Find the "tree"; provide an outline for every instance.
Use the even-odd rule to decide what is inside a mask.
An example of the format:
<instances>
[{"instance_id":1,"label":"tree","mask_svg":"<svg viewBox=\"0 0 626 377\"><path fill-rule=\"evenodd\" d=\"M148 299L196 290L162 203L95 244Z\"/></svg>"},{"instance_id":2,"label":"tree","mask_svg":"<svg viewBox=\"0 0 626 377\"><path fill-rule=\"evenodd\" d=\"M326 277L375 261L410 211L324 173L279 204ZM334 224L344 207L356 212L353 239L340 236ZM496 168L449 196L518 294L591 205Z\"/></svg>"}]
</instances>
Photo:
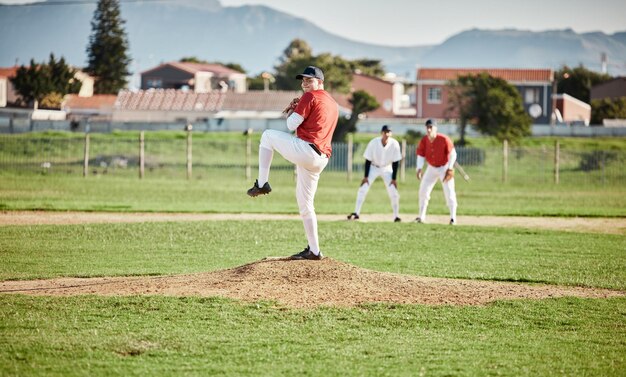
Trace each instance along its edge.
<instances>
[{"instance_id":1,"label":"tree","mask_svg":"<svg viewBox=\"0 0 626 377\"><path fill-rule=\"evenodd\" d=\"M300 90L300 83L294 79L296 75L300 74L307 66L312 65L319 67L324 71L325 80L324 85L326 90L341 93L349 93L351 89L352 76L353 72L359 72L368 75L378 77L382 77L385 72L380 60L367 59L347 60L339 56L334 56L328 53L324 53L317 55L313 55L311 47L304 40L298 39L294 39L287 47L280 58L280 64L275 69L276 88L280 90L292 90L296 91Z\"/></svg>"},{"instance_id":2,"label":"tree","mask_svg":"<svg viewBox=\"0 0 626 377\"><path fill-rule=\"evenodd\" d=\"M327 53L323 53L315 57L312 64L322 69L325 77L324 86L325 90L332 92L349 93L351 89L352 75L352 70L350 62L338 56L333 56Z\"/></svg>"},{"instance_id":3,"label":"tree","mask_svg":"<svg viewBox=\"0 0 626 377\"><path fill-rule=\"evenodd\" d=\"M474 116L477 112L475 108L476 98L475 99L474 81L472 76L459 76L456 80L450 81L447 85L449 93L449 105L446 111L458 113L459 130L460 138L457 144L461 146L466 145L465 135L467 126L470 122L470 118Z\"/></svg>"},{"instance_id":4,"label":"tree","mask_svg":"<svg viewBox=\"0 0 626 377\"><path fill-rule=\"evenodd\" d=\"M359 90L353 93L349 101L352 106L352 113L349 119L340 118L336 129L333 135L333 141L345 141L345 137L348 133L355 132L357 123L361 114L377 109L380 105L374 97L365 91Z\"/></svg>"},{"instance_id":5,"label":"tree","mask_svg":"<svg viewBox=\"0 0 626 377\"><path fill-rule=\"evenodd\" d=\"M276 86L279 90L300 90L300 83L294 80L295 76L300 73L309 65L311 65L312 57L312 52L310 47L305 41L298 39L294 39L285 49L282 56L280 58L280 64L274 68L276 73L275 76L274 74Z\"/></svg>"},{"instance_id":6,"label":"tree","mask_svg":"<svg viewBox=\"0 0 626 377\"><path fill-rule=\"evenodd\" d=\"M358 59L349 62L350 65L353 72L359 72L366 75L376 77L380 77L384 76L385 72L380 60L366 59Z\"/></svg>"},{"instance_id":7,"label":"tree","mask_svg":"<svg viewBox=\"0 0 626 377\"><path fill-rule=\"evenodd\" d=\"M280 59L281 64L275 67L275 84L277 89L282 90L292 90L296 91L300 90L300 82L294 78L308 66L313 65L323 69L325 78L324 85L326 90L347 93L350 91L350 87L352 76L352 72L351 63L343 58L326 53L314 56L308 44L304 41L299 39L294 39L284 51L283 55Z\"/></svg>"},{"instance_id":8,"label":"tree","mask_svg":"<svg viewBox=\"0 0 626 377\"><path fill-rule=\"evenodd\" d=\"M101 94L115 94L127 85L128 67L130 59L127 53L128 47L127 37L123 26L125 22L121 17L119 4L119 0L99 0L91 23L92 31L87 49L88 59L88 65L85 71L95 78L94 92Z\"/></svg>"},{"instance_id":9,"label":"tree","mask_svg":"<svg viewBox=\"0 0 626 377\"><path fill-rule=\"evenodd\" d=\"M219 63L219 62L215 64L220 64L228 68L241 73L246 73L246 70L238 63L231 63L233 62L225 63Z\"/></svg>"},{"instance_id":10,"label":"tree","mask_svg":"<svg viewBox=\"0 0 626 377\"><path fill-rule=\"evenodd\" d=\"M285 63L292 59L300 57L312 57L312 50L306 41L299 39L293 39L290 43L283 51L283 55L280 59L281 63Z\"/></svg>"},{"instance_id":11,"label":"tree","mask_svg":"<svg viewBox=\"0 0 626 377\"><path fill-rule=\"evenodd\" d=\"M555 73L555 80L557 84L557 93L565 93L574 97L586 103L590 103L590 91L592 87L596 85L612 79L610 75L595 72L587 69L584 66L580 65L573 69L567 66L564 66Z\"/></svg>"},{"instance_id":12,"label":"tree","mask_svg":"<svg viewBox=\"0 0 626 377\"><path fill-rule=\"evenodd\" d=\"M179 62L184 63L191 63L208 64L208 62L204 60L200 59L195 56L187 56L180 59Z\"/></svg>"},{"instance_id":13,"label":"tree","mask_svg":"<svg viewBox=\"0 0 626 377\"><path fill-rule=\"evenodd\" d=\"M591 101L592 112L591 119L591 124L602 124L604 119L626 119L626 97L621 97L619 98L606 98Z\"/></svg>"},{"instance_id":14,"label":"tree","mask_svg":"<svg viewBox=\"0 0 626 377\"><path fill-rule=\"evenodd\" d=\"M521 97L517 89L502 79L493 77L484 72L477 75L468 75L460 76L449 84L450 92L450 106L448 110L455 110L459 115L461 134L460 145L465 145L464 133L466 125L471 124L483 134L495 137L499 141L507 140L516 144L521 138L530 135L531 119L524 109Z\"/></svg>"},{"instance_id":15,"label":"tree","mask_svg":"<svg viewBox=\"0 0 626 377\"><path fill-rule=\"evenodd\" d=\"M248 77L247 82L248 90L276 90L275 79L273 75L268 72L263 72L253 77Z\"/></svg>"},{"instance_id":16,"label":"tree","mask_svg":"<svg viewBox=\"0 0 626 377\"><path fill-rule=\"evenodd\" d=\"M62 56L58 61L52 53L47 63L36 64L32 58L28 67L22 66L18 68L15 77L10 79L14 87L20 98L20 102L24 105L32 105L36 100L42 107L51 108L59 108L63 97L67 94L72 93L78 93L82 84L74 78L76 71L66 64L65 60Z\"/></svg>"}]
</instances>

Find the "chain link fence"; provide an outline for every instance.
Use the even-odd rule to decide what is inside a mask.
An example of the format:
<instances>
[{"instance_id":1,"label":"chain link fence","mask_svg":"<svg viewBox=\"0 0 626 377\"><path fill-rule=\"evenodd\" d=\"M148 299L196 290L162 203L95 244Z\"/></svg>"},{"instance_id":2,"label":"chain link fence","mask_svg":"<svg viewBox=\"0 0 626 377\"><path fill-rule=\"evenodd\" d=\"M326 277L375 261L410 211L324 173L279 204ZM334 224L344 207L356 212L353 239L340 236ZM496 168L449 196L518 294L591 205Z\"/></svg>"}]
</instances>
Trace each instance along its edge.
<instances>
[{"instance_id":1,"label":"chain link fence","mask_svg":"<svg viewBox=\"0 0 626 377\"><path fill-rule=\"evenodd\" d=\"M18 173L83 175L87 176L110 175L133 178L156 176L177 179L212 179L226 174L254 180L258 163L258 142L240 134L228 140L194 139L191 133L175 138L146 133L142 144L139 138L107 137L100 134L73 134L61 137L38 137L19 135L0 135L0 171ZM550 146L510 148L506 146L485 148L457 147L458 161L471 180L489 184L561 184L606 186L626 184L624 168L626 161L626 152L622 150L569 150L561 148L557 145ZM332 156L325 171L345 172L347 179L359 179L363 172L365 143L334 143ZM403 144L405 157L399 177L401 181L413 178L416 164L415 145ZM279 174L294 174L293 165L283 159L279 154L275 154L272 170Z\"/></svg>"}]
</instances>

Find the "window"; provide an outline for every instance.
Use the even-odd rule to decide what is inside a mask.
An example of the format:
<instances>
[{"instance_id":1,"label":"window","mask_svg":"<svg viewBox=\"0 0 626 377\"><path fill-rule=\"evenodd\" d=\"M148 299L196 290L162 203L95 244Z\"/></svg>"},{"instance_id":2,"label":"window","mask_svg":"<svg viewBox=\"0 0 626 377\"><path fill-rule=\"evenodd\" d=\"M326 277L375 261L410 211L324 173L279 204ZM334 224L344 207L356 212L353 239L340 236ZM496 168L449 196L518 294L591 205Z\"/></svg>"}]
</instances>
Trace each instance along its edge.
<instances>
[{"instance_id":1,"label":"window","mask_svg":"<svg viewBox=\"0 0 626 377\"><path fill-rule=\"evenodd\" d=\"M540 92L539 88L526 88L524 93L525 103L528 104L539 103L540 101Z\"/></svg>"},{"instance_id":2,"label":"window","mask_svg":"<svg viewBox=\"0 0 626 377\"><path fill-rule=\"evenodd\" d=\"M433 103L438 104L442 102L441 88L435 87L437 88L428 88L428 92L427 103Z\"/></svg>"},{"instance_id":3,"label":"window","mask_svg":"<svg viewBox=\"0 0 626 377\"><path fill-rule=\"evenodd\" d=\"M162 79L158 78L147 78L146 81L146 87L149 88L162 88L163 86Z\"/></svg>"}]
</instances>

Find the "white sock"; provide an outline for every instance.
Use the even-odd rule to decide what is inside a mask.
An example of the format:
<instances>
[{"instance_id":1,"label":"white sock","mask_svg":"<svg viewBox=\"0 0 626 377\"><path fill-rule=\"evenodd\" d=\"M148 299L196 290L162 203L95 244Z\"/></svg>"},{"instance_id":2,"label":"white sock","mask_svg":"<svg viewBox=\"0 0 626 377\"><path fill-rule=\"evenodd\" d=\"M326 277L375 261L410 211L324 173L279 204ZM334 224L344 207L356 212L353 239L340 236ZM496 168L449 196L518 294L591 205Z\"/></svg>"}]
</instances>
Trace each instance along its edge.
<instances>
[{"instance_id":1,"label":"white sock","mask_svg":"<svg viewBox=\"0 0 626 377\"><path fill-rule=\"evenodd\" d=\"M313 214L303 219L303 223L310 249L315 255L319 255L320 251L319 244L318 232L317 223L317 219L315 214Z\"/></svg>"},{"instance_id":2,"label":"white sock","mask_svg":"<svg viewBox=\"0 0 626 377\"><path fill-rule=\"evenodd\" d=\"M453 220L456 224L456 214L457 210L456 206L452 206L450 209L450 214L451 220Z\"/></svg>"},{"instance_id":3,"label":"white sock","mask_svg":"<svg viewBox=\"0 0 626 377\"><path fill-rule=\"evenodd\" d=\"M261 146L259 149L259 169L258 182L258 186L261 187L268 181L270 169L273 157L273 150L265 148Z\"/></svg>"}]
</instances>

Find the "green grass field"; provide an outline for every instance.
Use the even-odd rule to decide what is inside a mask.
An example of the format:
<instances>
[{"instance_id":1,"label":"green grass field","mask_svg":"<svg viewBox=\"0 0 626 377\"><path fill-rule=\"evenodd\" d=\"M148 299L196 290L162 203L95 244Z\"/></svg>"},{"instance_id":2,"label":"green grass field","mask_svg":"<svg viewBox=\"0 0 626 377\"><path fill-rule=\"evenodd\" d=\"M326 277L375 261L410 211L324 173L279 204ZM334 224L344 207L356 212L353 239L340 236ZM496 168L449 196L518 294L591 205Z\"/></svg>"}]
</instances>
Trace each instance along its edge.
<instances>
[{"instance_id":1,"label":"green grass field","mask_svg":"<svg viewBox=\"0 0 626 377\"><path fill-rule=\"evenodd\" d=\"M626 298L596 299L570 298L500 301L484 306L442 306L371 304L350 308L289 309L272 302L243 303L223 298L145 296L113 297L92 296L40 297L0 293L0 376L166 376L175 375L210 376L626 376ZM472 182L457 179L460 225L455 227L413 223L319 222L322 249L327 256L366 269L412 275L606 288L626 291L626 236L462 225L463 215L488 215L626 217L626 189L621 184L605 184L598 170L594 179L574 168L577 158L562 172L573 176L556 186L548 179L529 176L549 152L524 152L510 162L517 172L508 183L500 183L497 160L487 160L483 167L468 167ZM156 223L0 226L0 280L13 280L78 277L186 274L235 267L272 255L289 255L301 250L305 241L300 221L210 221ZM244 194L251 184L241 168L197 167L190 181L180 169L137 179L136 170L100 171L87 177L59 172L0 170L0 210L103 211L270 213L297 213L292 169L275 170L270 177L274 190L270 196L251 199ZM345 172L323 172L315 205L319 213L344 215L352 211L361 171L348 183ZM401 212L407 221L417 216L417 184L412 169L407 169L407 181L400 183ZM562 142L563 148L587 152L624 149L624 140L573 139ZM382 182L375 182L361 214L392 213ZM433 192L429 214L447 214L440 185ZM183 133L155 133L167 155L173 138L184 141ZM10 152L32 157L41 146L28 144L20 151ZM222 149L221 142L242 135L221 135L213 146ZM197 153L209 160L217 158L208 149ZM472 146L489 147L487 140L472 140ZM95 138L128 138L127 133ZM612 161L623 176L621 161ZM131 146L117 147L114 151L133 150ZM0 163L8 150L0 149ZM200 140L213 136L193 135Z\"/></svg>"},{"instance_id":2,"label":"green grass field","mask_svg":"<svg viewBox=\"0 0 626 377\"><path fill-rule=\"evenodd\" d=\"M39 375L315 375L342 376L351 375L520 376L585 375L622 376L626 368L626 299L562 299L501 301L484 307L432 307L420 305L365 305L351 309L323 308L308 310L286 309L268 302L246 304L224 299L179 298L155 296L113 297L34 297L0 294L0 375L34 376ZM626 289L626 237L514 229L382 223L322 222L319 227L327 256L364 268L422 276L451 277ZM233 267L271 255L285 255L301 249L302 231L299 221L217 222L8 226L0 228L1 280L80 276L151 275L192 273Z\"/></svg>"},{"instance_id":3,"label":"green grass field","mask_svg":"<svg viewBox=\"0 0 626 377\"><path fill-rule=\"evenodd\" d=\"M272 171L270 178L273 189L271 196L252 199L245 196L245 192L252 184L254 180L246 180L241 173L221 170L205 171L203 175L190 181L184 179L148 178L142 180L126 177L101 175L91 177L0 173L0 210L53 210L177 212L215 212L236 213L245 212L268 213L297 213L295 198L295 184L292 170ZM489 215L622 217L626 215L626 188L621 186L597 187L590 186L538 184L531 182L523 184L490 184L478 181L467 182L457 178L457 193L459 204L459 215ZM316 199L316 209L319 213L344 214L352 213L360 177L355 177L352 182L347 182L345 173L335 172L326 172L322 174ZM418 211L418 182L413 175L407 176L407 181L399 184L401 213L414 218ZM376 180L363 207L363 214L374 213L391 213L389 201L382 180ZM429 214L447 214L447 209L440 184L432 192Z\"/></svg>"}]
</instances>

